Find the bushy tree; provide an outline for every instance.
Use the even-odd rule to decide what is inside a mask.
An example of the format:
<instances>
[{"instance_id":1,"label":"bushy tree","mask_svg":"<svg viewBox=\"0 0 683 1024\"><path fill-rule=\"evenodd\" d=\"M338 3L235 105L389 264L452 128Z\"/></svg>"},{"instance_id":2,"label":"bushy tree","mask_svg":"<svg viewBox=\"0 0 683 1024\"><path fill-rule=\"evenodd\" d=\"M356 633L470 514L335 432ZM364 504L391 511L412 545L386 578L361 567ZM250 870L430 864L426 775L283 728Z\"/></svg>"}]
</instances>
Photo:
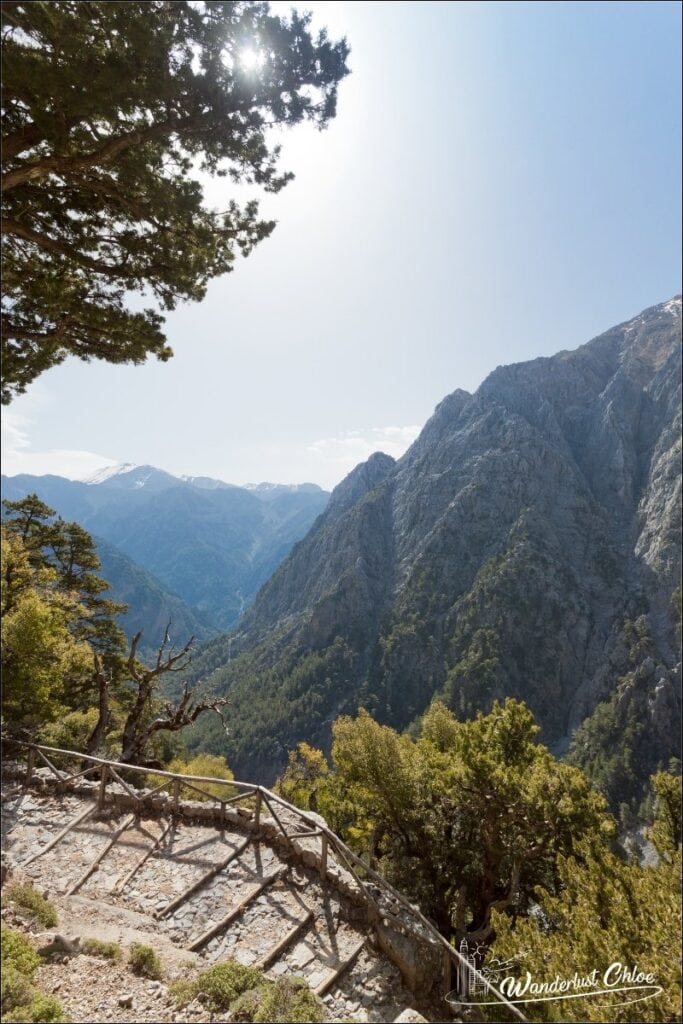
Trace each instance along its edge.
<instances>
[{"instance_id":1,"label":"bushy tree","mask_svg":"<svg viewBox=\"0 0 683 1024\"><path fill-rule=\"evenodd\" d=\"M20 536L10 534L2 527L2 641L1 650L3 693L3 721L14 728L19 727L33 731L43 724L57 719L66 710L70 690L82 687L92 674L93 665L92 652L87 642L74 636L70 626L86 612L73 594L62 591L57 585L57 572L49 567L32 564L28 551Z\"/></svg>"},{"instance_id":2,"label":"bushy tree","mask_svg":"<svg viewBox=\"0 0 683 1024\"><path fill-rule=\"evenodd\" d=\"M649 831L649 837L656 849L660 858L665 861L671 861L681 847L682 835L681 821L682 817L682 794L681 775L670 772L659 772L651 777L651 788L654 805L654 822Z\"/></svg>"},{"instance_id":3,"label":"bushy tree","mask_svg":"<svg viewBox=\"0 0 683 1024\"><path fill-rule=\"evenodd\" d=\"M658 811L652 833L658 838L661 858L657 867L642 866L635 861L625 861L599 843L581 840L571 855L558 857L559 886L557 894L538 888L538 912L524 920L494 913L496 937L491 954L502 962L513 961L505 974L523 978L528 970L535 981L543 982L574 975L586 976L596 969L598 979L615 962L653 976L663 990L659 996L623 1005L635 993L527 1004L522 1009L529 1020L550 1021L680 1021L680 874L681 866L680 825L672 827L670 796L677 794L680 803L680 779L660 773L652 779Z\"/></svg>"},{"instance_id":4,"label":"bushy tree","mask_svg":"<svg viewBox=\"0 0 683 1024\"><path fill-rule=\"evenodd\" d=\"M343 716L334 724L332 755L339 784L362 818L372 823L373 852L390 879L417 900L446 936L485 944L493 938L492 910L526 913L536 885L553 892L558 882L558 857L570 855L576 842L586 835L608 839L614 834L614 821L607 813L604 799L592 791L582 772L559 762L536 739L538 729L529 710L520 702L510 699L472 720L461 723L441 704L435 702L424 717L420 736L416 741L376 722L364 711L354 720Z\"/></svg>"},{"instance_id":5,"label":"bushy tree","mask_svg":"<svg viewBox=\"0 0 683 1024\"><path fill-rule=\"evenodd\" d=\"M210 777L225 780L231 780L235 777L224 757L205 753L201 753L191 757L178 757L173 759L165 769L176 774ZM218 799L226 799L233 795L232 788L218 784L205 783L197 785L184 786L180 787L180 797L189 800L202 800L210 798L202 794L208 794ZM153 786L159 784L160 778L150 775L149 784Z\"/></svg>"},{"instance_id":6,"label":"bushy tree","mask_svg":"<svg viewBox=\"0 0 683 1024\"><path fill-rule=\"evenodd\" d=\"M256 199L241 205L227 197L220 211L206 207L197 171L277 193L292 176L278 168L279 149L269 129L308 121L324 128L335 113L338 82L347 74L345 41L332 43L323 31L314 39L308 15L272 16L267 3L232 0L128 0L124 2L55 0L51 3L7 2L2 4L3 223L4 273L2 400L7 402L42 372L70 355L141 364L150 353L165 361L172 353L164 338L162 310L172 310L180 300L201 300L210 279L231 270L237 254L246 255L273 230L274 222L261 219ZM125 305L131 291L156 299L156 307L134 312Z\"/></svg>"},{"instance_id":7,"label":"bushy tree","mask_svg":"<svg viewBox=\"0 0 683 1024\"><path fill-rule=\"evenodd\" d=\"M18 501L3 501L4 525L8 534L20 538L32 565L54 571L54 583L63 593L75 595L84 610L78 620L72 623L72 631L77 638L87 640L96 651L102 654L107 665L123 653L126 646L125 634L116 622L116 616L125 613L128 607L102 596L111 587L98 573L101 565L93 539L78 523L65 521L56 516L56 512L33 493Z\"/></svg>"},{"instance_id":8,"label":"bushy tree","mask_svg":"<svg viewBox=\"0 0 683 1024\"><path fill-rule=\"evenodd\" d=\"M371 848L374 823L367 817L363 807L352 799L341 773L332 770L327 759L321 750L303 742L298 744L296 750L289 752L287 769L277 780L273 788L276 793L303 810L321 814L333 830L342 836L351 847L361 855L366 855Z\"/></svg>"},{"instance_id":9,"label":"bushy tree","mask_svg":"<svg viewBox=\"0 0 683 1024\"><path fill-rule=\"evenodd\" d=\"M295 751L289 752L287 768L275 785L275 791L285 799L299 807L314 811L318 811L318 794L325 781L328 779L330 770L329 765L322 751L312 747L306 742L300 742Z\"/></svg>"}]
</instances>

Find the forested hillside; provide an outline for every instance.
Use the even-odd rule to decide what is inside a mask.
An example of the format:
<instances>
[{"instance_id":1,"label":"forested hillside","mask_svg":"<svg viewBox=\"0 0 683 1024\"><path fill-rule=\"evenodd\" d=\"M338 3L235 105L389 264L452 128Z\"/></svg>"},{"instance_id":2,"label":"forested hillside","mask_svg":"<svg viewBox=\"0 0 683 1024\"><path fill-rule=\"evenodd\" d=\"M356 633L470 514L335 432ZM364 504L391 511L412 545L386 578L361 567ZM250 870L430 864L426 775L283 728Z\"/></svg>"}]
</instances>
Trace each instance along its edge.
<instances>
[{"instance_id":1,"label":"forested hillside","mask_svg":"<svg viewBox=\"0 0 683 1024\"><path fill-rule=\"evenodd\" d=\"M363 705L380 720L400 729L410 727L437 695L464 718L509 695L528 702L553 749L587 767L613 802L638 806L647 777L677 754L674 725L680 720L677 620L680 589L680 302L680 297L647 310L575 351L496 369L473 396L458 390L443 400L415 443L398 463L377 453L334 490L328 509L264 587L235 634L210 642L191 670L232 699L229 740L210 725L198 728L193 743L227 754L238 775L271 780L282 769L289 749L302 739L329 750L332 720Z\"/></svg>"}]
</instances>

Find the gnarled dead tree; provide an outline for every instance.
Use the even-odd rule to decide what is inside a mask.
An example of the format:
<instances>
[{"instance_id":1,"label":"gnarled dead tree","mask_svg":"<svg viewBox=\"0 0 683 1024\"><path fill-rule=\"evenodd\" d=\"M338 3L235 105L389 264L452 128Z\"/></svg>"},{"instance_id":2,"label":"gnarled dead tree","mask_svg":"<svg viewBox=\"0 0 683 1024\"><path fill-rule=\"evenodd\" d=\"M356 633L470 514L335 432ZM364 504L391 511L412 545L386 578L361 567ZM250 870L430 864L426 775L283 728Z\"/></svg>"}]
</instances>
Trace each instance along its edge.
<instances>
[{"instance_id":1,"label":"gnarled dead tree","mask_svg":"<svg viewBox=\"0 0 683 1024\"><path fill-rule=\"evenodd\" d=\"M142 636L141 630L132 639L127 665L130 678L138 688L135 698L124 725L120 760L124 763L152 768L161 766L158 762L147 761L146 752L150 740L159 731L176 732L196 721L199 716L206 711L213 710L223 719L222 708L230 702L225 698L195 699L196 688L192 690L187 682L177 703L163 702L155 718L150 716L154 713L153 703L159 678L166 673L182 671L188 664L194 637L190 638L181 650L175 654L169 647L169 621L153 667L146 667L136 659L137 649ZM100 716L108 713L108 701L102 698L103 689L101 685Z\"/></svg>"}]
</instances>

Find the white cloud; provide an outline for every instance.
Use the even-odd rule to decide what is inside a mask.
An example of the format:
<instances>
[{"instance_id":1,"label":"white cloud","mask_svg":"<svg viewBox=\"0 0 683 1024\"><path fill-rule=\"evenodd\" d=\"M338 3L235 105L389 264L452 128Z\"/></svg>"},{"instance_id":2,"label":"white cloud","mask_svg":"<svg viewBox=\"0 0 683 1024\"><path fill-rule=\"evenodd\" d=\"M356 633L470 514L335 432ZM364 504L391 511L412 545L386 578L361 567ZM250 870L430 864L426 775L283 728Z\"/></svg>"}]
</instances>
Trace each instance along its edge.
<instances>
[{"instance_id":1,"label":"white cloud","mask_svg":"<svg viewBox=\"0 0 683 1024\"><path fill-rule=\"evenodd\" d=\"M73 479L78 479L112 464L115 460L89 451L62 449L50 449L46 451L33 451L28 432L30 422L27 418L13 412L5 411L2 416L2 472L8 475L24 473L36 475L53 474Z\"/></svg>"},{"instance_id":2,"label":"white cloud","mask_svg":"<svg viewBox=\"0 0 683 1024\"><path fill-rule=\"evenodd\" d=\"M307 451L323 460L326 465L326 475L330 473L338 480L349 472L360 462L364 461L375 452L381 451L395 458L399 458L416 438L421 428L415 425L378 427L346 431L337 436L316 441L307 446Z\"/></svg>"}]
</instances>

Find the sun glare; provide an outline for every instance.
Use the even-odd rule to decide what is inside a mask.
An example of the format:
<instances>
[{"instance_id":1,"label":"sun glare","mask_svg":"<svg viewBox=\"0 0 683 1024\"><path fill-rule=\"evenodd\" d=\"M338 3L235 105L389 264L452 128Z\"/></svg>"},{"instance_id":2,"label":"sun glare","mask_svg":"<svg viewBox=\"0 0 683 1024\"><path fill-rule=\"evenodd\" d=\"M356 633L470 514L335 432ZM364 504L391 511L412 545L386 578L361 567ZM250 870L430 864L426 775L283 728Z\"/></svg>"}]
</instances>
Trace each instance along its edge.
<instances>
[{"instance_id":1,"label":"sun glare","mask_svg":"<svg viewBox=\"0 0 683 1024\"><path fill-rule=\"evenodd\" d=\"M242 68L247 71L254 71L259 69L263 62L263 54L252 47L246 47L241 50L239 56L239 61Z\"/></svg>"}]
</instances>

